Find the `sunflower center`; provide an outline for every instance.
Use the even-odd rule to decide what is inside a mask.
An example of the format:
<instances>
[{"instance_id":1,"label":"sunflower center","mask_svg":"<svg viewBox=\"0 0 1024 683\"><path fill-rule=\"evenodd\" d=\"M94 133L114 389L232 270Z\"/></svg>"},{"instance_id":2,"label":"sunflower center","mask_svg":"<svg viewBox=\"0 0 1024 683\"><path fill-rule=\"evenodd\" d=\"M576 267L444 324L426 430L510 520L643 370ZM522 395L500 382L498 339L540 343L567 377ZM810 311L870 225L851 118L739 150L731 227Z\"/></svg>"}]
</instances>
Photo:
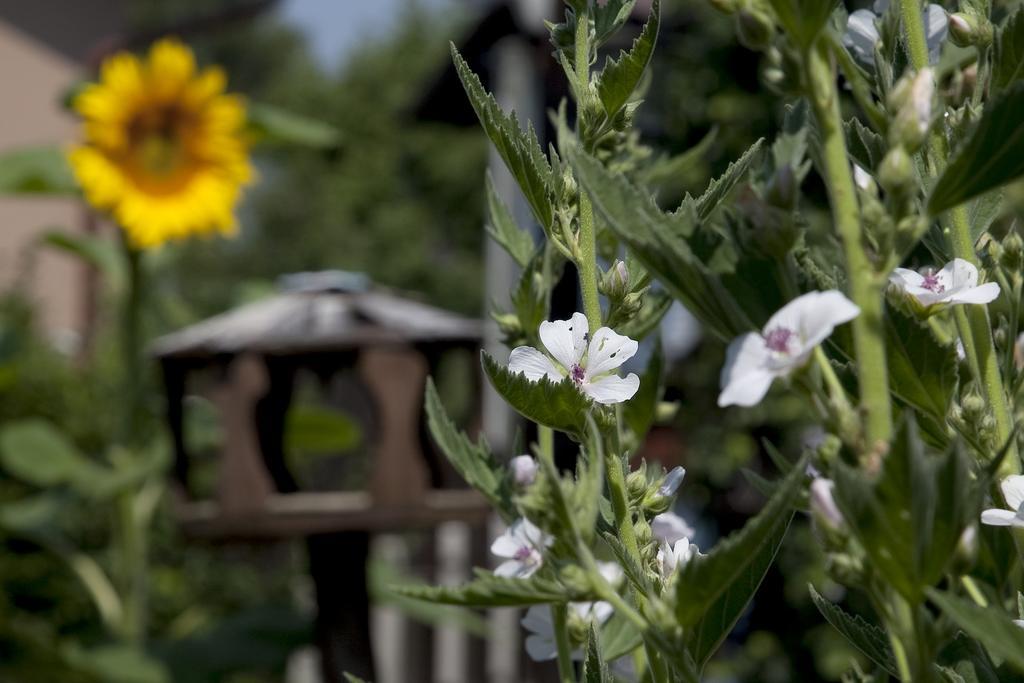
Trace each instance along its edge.
<instances>
[{"instance_id":1,"label":"sunflower center","mask_svg":"<svg viewBox=\"0 0 1024 683\"><path fill-rule=\"evenodd\" d=\"M179 169L183 162L183 151L179 142L171 137L163 134L149 134L142 138L138 146L138 158L142 167L149 173L159 176L169 176Z\"/></svg>"}]
</instances>

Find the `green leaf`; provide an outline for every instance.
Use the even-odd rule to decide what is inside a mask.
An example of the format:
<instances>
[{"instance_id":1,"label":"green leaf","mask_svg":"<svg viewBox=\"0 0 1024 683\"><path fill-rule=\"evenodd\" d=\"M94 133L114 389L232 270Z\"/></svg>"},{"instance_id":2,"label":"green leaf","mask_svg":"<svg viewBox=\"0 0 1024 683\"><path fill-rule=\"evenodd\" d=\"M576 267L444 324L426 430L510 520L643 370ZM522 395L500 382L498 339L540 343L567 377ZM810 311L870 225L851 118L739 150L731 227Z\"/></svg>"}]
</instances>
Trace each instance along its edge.
<instances>
[{"instance_id":1,"label":"green leaf","mask_svg":"<svg viewBox=\"0 0 1024 683\"><path fill-rule=\"evenodd\" d=\"M35 194L78 195L78 188L64 151L57 147L44 146L20 148L0 154L0 194Z\"/></svg>"},{"instance_id":2,"label":"green leaf","mask_svg":"<svg viewBox=\"0 0 1024 683\"><path fill-rule=\"evenodd\" d=\"M835 604L821 596L812 585L808 584L811 599L823 617L853 645L871 660L894 676L898 676L897 668L890 649L886 632L881 628L870 623L857 615L851 615Z\"/></svg>"},{"instance_id":3,"label":"green leaf","mask_svg":"<svg viewBox=\"0 0 1024 683\"><path fill-rule=\"evenodd\" d=\"M940 669L957 677L952 680L961 680L967 683L1009 683L1009 677L1000 677L995 670L991 660L980 643L961 632L939 652L937 664Z\"/></svg>"},{"instance_id":4,"label":"green leaf","mask_svg":"<svg viewBox=\"0 0 1024 683\"><path fill-rule=\"evenodd\" d=\"M706 190L696 201L697 216L701 220L706 220L743 178L757 160L765 139L761 138L757 141L737 160L729 164L724 174L711 182Z\"/></svg>"},{"instance_id":5,"label":"green leaf","mask_svg":"<svg viewBox=\"0 0 1024 683\"><path fill-rule=\"evenodd\" d=\"M344 672L343 675L345 678L346 683L369 683L363 679L346 672Z\"/></svg>"},{"instance_id":6,"label":"green leaf","mask_svg":"<svg viewBox=\"0 0 1024 683\"><path fill-rule=\"evenodd\" d=\"M512 175L518 183L537 220L545 231L551 230L553 211L552 205L553 185L551 168L540 146L531 124L523 132L514 113L505 114L491 95L486 92L479 79L471 70L452 43L451 48L452 60L469 99L485 131Z\"/></svg>"},{"instance_id":7,"label":"green leaf","mask_svg":"<svg viewBox=\"0 0 1024 683\"><path fill-rule=\"evenodd\" d=\"M628 20L636 3L636 0L609 0L603 4L599 3L593 3L591 9L595 27L595 43L598 45L602 44Z\"/></svg>"},{"instance_id":8,"label":"green leaf","mask_svg":"<svg viewBox=\"0 0 1024 683\"><path fill-rule=\"evenodd\" d=\"M78 258L100 271L110 282L115 289L119 288L124 281L125 269L125 263L121 251L115 240L94 235L76 234L53 230L43 234L42 243L50 247L61 250Z\"/></svg>"},{"instance_id":9,"label":"green leaf","mask_svg":"<svg viewBox=\"0 0 1024 683\"><path fill-rule=\"evenodd\" d=\"M577 458L576 484L569 489L572 505L572 519L582 538L589 544L593 539L597 526L604 483L605 457L602 435L592 417L588 417L586 437L583 447L584 457Z\"/></svg>"},{"instance_id":10,"label":"green leaf","mask_svg":"<svg viewBox=\"0 0 1024 683\"><path fill-rule=\"evenodd\" d=\"M171 678L168 672L160 662L146 654L143 650L127 645L110 645L84 650L74 644L65 651L65 657L69 664L79 670L88 673L104 683L170 683Z\"/></svg>"},{"instance_id":11,"label":"green leaf","mask_svg":"<svg viewBox=\"0 0 1024 683\"><path fill-rule=\"evenodd\" d=\"M12 475L30 484L45 487L70 483L82 474L83 470L96 466L89 461L50 423L39 419L28 419L7 424L0 431L0 463Z\"/></svg>"},{"instance_id":12,"label":"green leaf","mask_svg":"<svg viewBox=\"0 0 1024 683\"><path fill-rule=\"evenodd\" d=\"M720 281L692 251L685 238L696 230L698 219L686 207L672 214L666 214L657 207L650 195L630 183L621 174L609 172L597 159L575 149L570 155L577 178L591 197L594 207L617 237L627 245L634 257L701 321L711 331L723 340L729 340L741 332L751 330L753 326Z\"/></svg>"},{"instance_id":13,"label":"green leaf","mask_svg":"<svg viewBox=\"0 0 1024 683\"><path fill-rule=\"evenodd\" d=\"M698 143L684 152L673 156L663 154L658 157L647 166L640 170L637 177L640 185L647 187L658 193L675 191L684 179L696 173L704 163L704 157L717 138L719 129L713 127L708 132Z\"/></svg>"},{"instance_id":14,"label":"green leaf","mask_svg":"<svg viewBox=\"0 0 1024 683\"><path fill-rule=\"evenodd\" d=\"M601 650L605 661L612 661L628 654L641 645L643 641L640 632L634 624L624 617L615 614L603 625L600 632Z\"/></svg>"},{"instance_id":15,"label":"green leaf","mask_svg":"<svg viewBox=\"0 0 1024 683\"><path fill-rule=\"evenodd\" d=\"M802 461L785 478L759 513L740 529L717 543L710 553L692 559L684 565L676 579L675 606L678 621L685 627L692 626L708 615L726 617L736 601L728 595L738 581L737 589L744 594L756 587L764 573L756 577L758 567L767 568L764 561L767 555L774 557L776 547L792 516L792 507L805 477ZM718 602L724 595L727 605Z\"/></svg>"},{"instance_id":16,"label":"green leaf","mask_svg":"<svg viewBox=\"0 0 1024 683\"><path fill-rule=\"evenodd\" d=\"M634 41L629 52L621 51L617 59L607 58L604 68L598 77L597 86L598 97L608 117L612 119L627 102L639 83L652 55L658 34L660 18L660 0L654 0L651 9L651 13L640 34Z\"/></svg>"},{"instance_id":17,"label":"green leaf","mask_svg":"<svg viewBox=\"0 0 1024 683\"><path fill-rule=\"evenodd\" d=\"M880 165L887 151L884 139L878 134L866 127L857 118L853 118L843 124L849 153L857 164L867 171L873 174Z\"/></svg>"},{"instance_id":18,"label":"green leaf","mask_svg":"<svg viewBox=\"0 0 1024 683\"><path fill-rule=\"evenodd\" d=\"M788 35L795 40L798 45L805 48L812 44L827 22L838 0L770 0L770 4L775 11L777 17Z\"/></svg>"},{"instance_id":19,"label":"green leaf","mask_svg":"<svg viewBox=\"0 0 1024 683\"><path fill-rule=\"evenodd\" d=\"M981 642L992 655L1001 659L1018 671L1024 673L1024 629L1014 624L1011 617L998 607L992 606L983 608L970 601L951 594L932 589L928 591L928 597L938 605L944 613L969 635Z\"/></svg>"},{"instance_id":20,"label":"green leaf","mask_svg":"<svg viewBox=\"0 0 1024 683\"><path fill-rule=\"evenodd\" d=\"M667 293L660 290L649 290L644 296L641 309L632 316L629 320L615 326L609 325L619 333L636 340L643 340L657 328L674 301Z\"/></svg>"},{"instance_id":21,"label":"green leaf","mask_svg":"<svg viewBox=\"0 0 1024 683\"><path fill-rule=\"evenodd\" d=\"M747 563L718 598L714 601L689 633L689 648L696 662L701 665L708 661L731 631L753 597L773 562L787 532L792 513L785 511L779 515L784 522L767 528L765 537L760 545L753 548L751 557L747 558Z\"/></svg>"},{"instance_id":22,"label":"green leaf","mask_svg":"<svg viewBox=\"0 0 1024 683\"><path fill-rule=\"evenodd\" d=\"M0 526L12 531L22 534L31 534L54 525L59 520L61 513L65 507L65 499L51 492L45 492L0 505Z\"/></svg>"},{"instance_id":23,"label":"green leaf","mask_svg":"<svg viewBox=\"0 0 1024 683\"><path fill-rule=\"evenodd\" d=\"M990 89L990 95L994 95L1024 78L1024 9L1019 9L1011 15L995 34L992 46Z\"/></svg>"},{"instance_id":24,"label":"green leaf","mask_svg":"<svg viewBox=\"0 0 1024 683\"><path fill-rule=\"evenodd\" d=\"M299 405L289 409L286 418L284 439L287 453L323 454L348 451L356 447L361 442L361 429L351 418L332 409L314 405Z\"/></svg>"},{"instance_id":25,"label":"green leaf","mask_svg":"<svg viewBox=\"0 0 1024 683\"><path fill-rule=\"evenodd\" d=\"M944 424L948 410L948 404L958 381L956 352L954 346L941 346L927 327L904 315L893 307L889 307L885 318L887 363L890 375L890 389L898 399Z\"/></svg>"},{"instance_id":26,"label":"green leaf","mask_svg":"<svg viewBox=\"0 0 1024 683\"><path fill-rule=\"evenodd\" d=\"M839 463L834 471L837 504L879 573L913 604L923 599L923 590L941 580L954 553L962 531L971 520L978 503L978 492L971 482L965 457L958 446L942 454L925 453L912 413L907 412L888 453L884 459L881 472L872 478L858 470Z\"/></svg>"},{"instance_id":27,"label":"green leaf","mask_svg":"<svg viewBox=\"0 0 1024 683\"><path fill-rule=\"evenodd\" d=\"M516 410L525 417L539 424L579 437L585 432L586 418L593 406L590 400L567 378L559 382L553 382L545 377L535 382L528 379L521 373L513 373L498 363L486 352L482 352L482 366L495 390Z\"/></svg>"},{"instance_id":28,"label":"green leaf","mask_svg":"<svg viewBox=\"0 0 1024 683\"><path fill-rule=\"evenodd\" d=\"M320 149L334 149L340 145L341 135L337 128L324 122L304 116L270 105L250 102L247 107L247 126L259 142L306 147Z\"/></svg>"},{"instance_id":29,"label":"green leaf","mask_svg":"<svg viewBox=\"0 0 1024 683\"><path fill-rule=\"evenodd\" d=\"M477 443L472 442L464 432L458 429L448 416L441 402L432 378L428 378L425 393L425 410L428 428L434 440L452 465L469 485L482 493L507 523L519 516L512 501L512 495L505 469L494 457L482 435Z\"/></svg>"},{"instance_id":30,"label":"green leaf","mask_svg":"<svg viewBox=\"0 0 1024 683\"><path fill-rule=\"evenodd\" d=\"M521 268L526 268L531 260L536 248L533 239L528 231L521 229L518 225L505 204L498 195L495 189L492 176L488 170L486 177L486 188L489 218L487 228L489 234L516 262Z\"/></svg>"},{"instance_id":31,"label":"green leaf","mask_svg":"<svg viewBox=\"0 0 1024 683\"><path fill-rule=\"evenodd\" d=\"M526 606L536 604L570 601L590 597L585 595L574 595L554 581L534 575L528 578L513 578L499 577L486 572L478 571L478 577L458 587L440 586L394 586L391 591L407 597L436 603L477 607Z\"/></svg>"},{"instance_id":32,"label":"green leaf","mask_svg":"<svg viewBox=\"0 0 1024 683\"><path fill-rule=\"evenodd\" d=\"M933 216L986 192L997 188L1024 174L1024 118L1019 114L1024 106L1024 82L1018 82L1006 90L992 103L986 107L972 134L956 153L932 189L928 202L928 210Z\"/></svg>"},{"instance_id":33,"label":"green leaf","mask_svg":"<svg viewBox=\"0 0 1024 683\"><path fill-rule=\"evenodd\" d=\"M599 637L592 621L589 626L582 675L583 683L610 683L612 679L609 671L602 657Z\"/></svg>"}]
</instances>

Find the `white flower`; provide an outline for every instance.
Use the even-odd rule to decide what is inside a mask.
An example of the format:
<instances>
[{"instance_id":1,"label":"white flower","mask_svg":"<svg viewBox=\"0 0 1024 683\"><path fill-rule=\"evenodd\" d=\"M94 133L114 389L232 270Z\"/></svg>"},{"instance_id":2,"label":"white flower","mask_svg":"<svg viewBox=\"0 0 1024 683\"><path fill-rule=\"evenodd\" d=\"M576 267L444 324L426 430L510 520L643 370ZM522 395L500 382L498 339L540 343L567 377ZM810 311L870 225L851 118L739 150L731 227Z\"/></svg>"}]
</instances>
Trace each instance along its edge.
<instances>
[{"instance_id":1,"label":"white flower","mask_svg":"<svg viewBox=\"0 0 1024 683\"><path fill-rule=\"evenodd\" d=\"M509 463L509 467L512 473L513 480L518 487L523 488L530 486L535 481L538 469L538 465L535 459L527 454L513 457Z\"/></svg>"},{"instance_id":2,"label":"white flower","mask_svg":"<svg viewBox=\"0 0 1024 683\"><path fill-rule=\"evenodd\" d=\"M1002 480L1000 486L1006 503L1011 509L988 509L983 511L981 515L982 523L995 526L1007 526L1024 527L1024 482L1024 475L1011 475Z\"/></svg>"},{"instance_id":3,"label":"white flower","mask_svg":"<svg viewBox=\"0 0 1024 683\"><path fill-rule=\"evenodd\" d=\"M866 9L857 10L849 15L848 22L843 38L843 43L860 62L869 65L874 65L875 47L880 37L877 25L880 15L884 14L889 4L888 0L880 0L874 4L874 11ZM924 19L930 63L934 64L938 61L943 43L948 33L948 18L944 9L938 4L928 4L924 14Z\"/></svg>"},{"instance_id":4,"label":"white flower","mask_svg":"<svg viewBox=\"0 0 1024 683\"><path fill-rule=\"evenodd\" d=\"M498 557L508 558L495 569L494 575L513 578L527 578L536 572L543 563L542 551L553 542L553 538L546 534L524 517L517 520L500 536L491 544L491 552Z\"/></svg>"},{"instance_id":5,"label":"white flower","mask_svg":"<svg viewBox=\"0 0 1024 683\"><path fill-rule=\"evenodd\" d=\"M589 331L586 315L575 313L569 321L546 321L541 323L539 332L542 344L559 365L555 364L550 358L533 347L521 346L511 350L508 367L511 372L522 373L530 380L537 381L544 376L557 383L568 375L580 391L600 404L616 404L630 399L639 388L639 377L632 372L623 379L613 372L635 354L638 347L637 342L606 327L600 327L588 341Z\"/></svg>"},{"instance_id":6,"label":"white flower","mask_svg":"<svg viewBox=\"0 0 1024 683\"><path fill-rule=\"evenodd\" d=\"M534 605L529 608L520 623L529 633L525 641L525 647L530 658L536 661L545 661L557 658L557 646L550 609L549 605ZM569 603L570 620L575 619L585 623L592 622L599 627L610 618L613 612L612 606L605 601ZM618 564L599 562L597 567L601 573L614 587L622 577L622 571ZM582 652L577 650L572 653L573 659L582 660Z\"/></svg>"},{"instance_id":7,"label":"white flower","mask_svg":"<svg viewBox=\"0 0 1024 683\"><path fill-rule=\"evenodd\" d=\"M794 299L772 316L761 333L752 332L739 336L730 343L720 381L722 390L717 403L722 407L730 405L751 406L761 401L775 378L785 376L805 364L816 346L823 342L832 332L837 325L853 319L860 313L860 309L837 290L811 292Z\"/></svg>"},{"instance_id":8,"label":"white flower","mask_svg":"<svg viewBox=\"0 0 1024 683\"><path fill-rule=\"evenodd\" d=\"M683 467L677 466L667 473L663 479L657 491L658 495L662 497L672 497L682 482L686 472Z\"/></svg>"},{"instance_id":9,"label":"white flower","mask_svg":"<svg viewBox=\"0 0 1024 683\"><path fill-rule=\"evenodd\" d=\"M674 544L681 539L694 536L696 532L683 518L671 512L664 512L652 518L651 527L652 536L659 541L670 545Z\"/></svg>"},{"instance_id":10,"label":"white flower","mask_svg":"<svg viewBox=\"0 0 1024 683\"><path fill-rule=\"evenodd\" d=\"M809 501L811 510L821 523L832 529L838 530L843 526L845 521L834 499L833 493L835 486L832 480L817 476L812 482L809 488Z\"/></svg>"},{"instance_id":11,"label":"white flower","mask_svg":"<svg viewBox=\"0 0 1024 683\"><path fill-rule=\"evenodd\" d=\"M890 283L900 288L926 309L940 305L967 304L986 304L997 298L1000 293L999 284L991 282L978 286L978 270L974 265L964 259L956 258L938 271L926 270L920 273L909 269L897 268L890 276Z\"/></svg>"},{"instance_id":12,"label":"white flower","mask_svg":"<svg viewBox=\"0 0 1024 683\"><path fill-rule=\"evenodd\" d=\"M688 537L684 537L671 544L663 541L656 555L656 559L660 574L663 580L667 581L677 569L701 554L697 545L690 542Z\"/></svg>"},{"instance_id":13,"label":"white flower","mask_svg":"<svg viewBox=\"0 0 1024 683\"><path fill-rule=\"evenodd\" d=\"M872 176L862 167L854 162L853 167L853 178L856 186L860 189L866 191L871 191L871 189L875 184Z\"/></svg>"}]
</instances>

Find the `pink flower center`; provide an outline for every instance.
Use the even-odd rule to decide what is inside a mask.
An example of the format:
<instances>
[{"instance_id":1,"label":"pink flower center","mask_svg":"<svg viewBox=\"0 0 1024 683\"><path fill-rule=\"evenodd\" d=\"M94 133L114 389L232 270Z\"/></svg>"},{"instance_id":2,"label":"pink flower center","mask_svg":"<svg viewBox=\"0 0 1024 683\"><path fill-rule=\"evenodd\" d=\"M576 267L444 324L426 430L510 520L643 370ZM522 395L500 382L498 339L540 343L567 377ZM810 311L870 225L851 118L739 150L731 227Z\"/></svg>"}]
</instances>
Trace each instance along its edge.
<instances>
[{"instance_id":1,"label":"pink flower center","mask_svg":"<svg viewBox=\"0 0 1024 683\"><path fill-rule=\"evenodd\" d=\"M945 288L934 273L926 273L924 276L921 286L926 289L935 293L942 293Z\"/></svg>"},{"instance_id":2,"label":"pink flower center","mask_svg":"<svg viewBox=\"0 0 1024 683\"><path fill-rule=\"evenodd\" d=\"M513 556L513 559L519 562L523 562L527 560L531 557L533 553L533 549L529 546L522 546L518 548Z\"/></svg>"},{"instance_id":3,"label":"pink flower center","mask_svg":"<svg viewBox=\"0 0 1024 683\"><path fill-rule=\"evenodd\" d=\"M578 385L582 383L585 377L585 370L578 364L574 364L570 371L570 376L574 383Z\"/></svg>"},{"instance_id":4,"label":"pink flower center","mask_svg":"<svg viewBox=\"0 0 1024 683\"><path fill-rule=\"evenodd\" d=\"M764 336L764 342L766 347L770 350L779 353L788 354L790 342L795 336L795 331L782 327L777 327L767 332Z\"/></svg>"}]
</instances>

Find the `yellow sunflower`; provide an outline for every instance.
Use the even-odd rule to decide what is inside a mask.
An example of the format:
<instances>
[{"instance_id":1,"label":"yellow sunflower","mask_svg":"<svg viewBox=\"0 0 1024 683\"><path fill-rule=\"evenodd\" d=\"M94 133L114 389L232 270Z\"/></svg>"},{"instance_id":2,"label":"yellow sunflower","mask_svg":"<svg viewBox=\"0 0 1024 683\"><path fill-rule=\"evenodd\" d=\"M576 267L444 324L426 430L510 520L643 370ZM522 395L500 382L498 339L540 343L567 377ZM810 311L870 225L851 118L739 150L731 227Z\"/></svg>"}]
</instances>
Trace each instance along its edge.
<instances>
[{"instance_id":1,"label":"yellow sunflower","mask_svg":"<svg viewBox=\"0 0 1024 683\"><path fill-rule=\"evenodd\" d=\"M237 229L233 211L243 186L253 178L244 134L245 106L240 96L225 94L226 77L223 70L214 66L198 71L192 51L176 39L163 39L152 45L144 61L128 53L115 54L102 64L99 82L87 85L74 100L74 109L82 116L84 142L71 148L68 159L89 203L112 214L125 230L132 245L145 249L192 235L231 234Z\"/></svg>"}]
</instances>

